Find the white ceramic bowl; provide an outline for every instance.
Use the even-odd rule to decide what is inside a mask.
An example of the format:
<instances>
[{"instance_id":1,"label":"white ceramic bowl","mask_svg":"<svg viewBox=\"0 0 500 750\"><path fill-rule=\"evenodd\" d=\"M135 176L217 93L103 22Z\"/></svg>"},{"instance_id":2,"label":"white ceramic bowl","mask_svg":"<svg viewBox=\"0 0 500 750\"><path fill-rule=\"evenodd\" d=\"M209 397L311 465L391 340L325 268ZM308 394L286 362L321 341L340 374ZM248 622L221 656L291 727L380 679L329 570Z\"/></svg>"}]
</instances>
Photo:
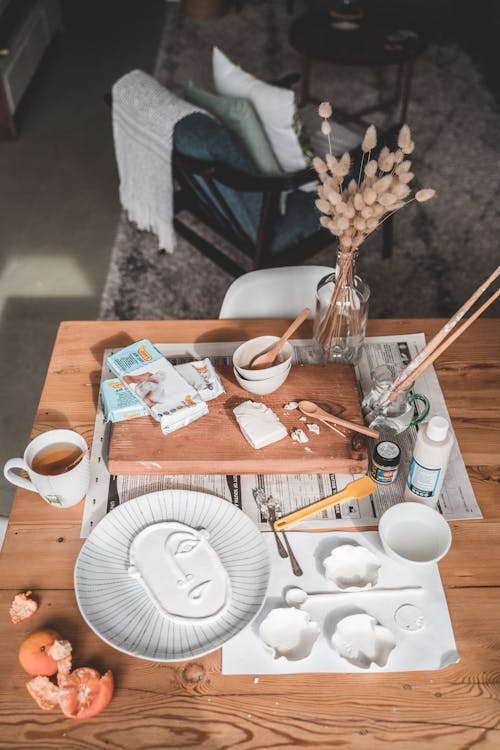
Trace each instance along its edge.
<instances>
[{"instance_id":1,"label":"white ceramic bowl","mask_svg":"<svg viewBox=\"0 0 500 750\"><path fill-rule=\"evenodd\" d=\"M402 502L387 509L381 517L378 530L385 552L392 558L405 563L420 565L424 564L435 563L446 555L451 545L452 536L449 525L439 512L423 504L415 502Z\"/></svg>"},{"instance_id":2,"label":"white ceramic bowl","mask_svg":"<svg viewBox=\"0 0 500 750\"><path fill-rule=\"evenodd\" d=\"M235 351L233 355L233 365L238 371L241 377L247 380L258 381L273 377L287 370L291 364L293 353L293 346L288 342L285 343L280 352L277 359L277 364L270 367L259 370L253 370L248 368L249 363L253 357L270 349L280 338L276 336L261 336L249 340L240 345Z\"/></svg>"},{"instance_id":3,"label":"white ceramic bowl","mask_svg":"<svg viewBox=\"0 0 500 750\"><path fill-rule=\"evenodd\" d=\"M233 371L236 379L240 386L250 393L258 395L266 395L275 391L284 383L287 378L291 368L291 363L285 371L264 380L247 380L240 375L237 369L233 366Z\"/></svg>"}]
</instances>

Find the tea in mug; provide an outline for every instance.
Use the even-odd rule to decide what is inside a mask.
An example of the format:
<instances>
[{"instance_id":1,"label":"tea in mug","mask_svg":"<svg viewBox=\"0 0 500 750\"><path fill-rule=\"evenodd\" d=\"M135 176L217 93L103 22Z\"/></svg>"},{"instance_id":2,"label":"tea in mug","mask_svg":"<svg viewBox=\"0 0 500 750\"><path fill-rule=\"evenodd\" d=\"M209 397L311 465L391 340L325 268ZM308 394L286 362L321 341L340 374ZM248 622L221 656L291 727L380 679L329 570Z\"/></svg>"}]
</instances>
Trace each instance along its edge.
<instances>
[{"instance_id":1,"label":"tea in mug","mask_svg":"<svg viewBox=\"0 0 500 750\"><path fill-rule=\"evenodd\" d=\"M55 476L61 474L82 455L83 451L80 447L74 444L65 442L60 442L42 448L34 457L31 463L32 470L38 474L48 476Z\"/></svg>"}]
</instances>

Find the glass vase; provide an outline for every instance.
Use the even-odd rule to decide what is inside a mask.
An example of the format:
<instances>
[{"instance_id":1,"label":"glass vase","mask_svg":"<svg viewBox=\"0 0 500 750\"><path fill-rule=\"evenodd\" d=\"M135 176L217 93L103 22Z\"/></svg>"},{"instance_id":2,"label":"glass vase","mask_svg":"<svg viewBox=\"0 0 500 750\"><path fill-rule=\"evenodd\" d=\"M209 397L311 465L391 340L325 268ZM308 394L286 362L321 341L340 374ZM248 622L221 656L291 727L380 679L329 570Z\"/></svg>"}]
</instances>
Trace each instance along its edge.
<instances>
[{"instance_id":1,"label":"glass vase","mask_svg":"<svg viewBox=\"0 0 500 750\"><path fill-rule=\"evenodd\" d=\"M365 335L370 289L355 273L357 252L343 252L339 250L337 256L337 263L335 272L322 278L317 286L316 297L316 312L314 321L313 336L316 349L322 361L339 363L358 364Z\"/></svg>"}]
</instances>

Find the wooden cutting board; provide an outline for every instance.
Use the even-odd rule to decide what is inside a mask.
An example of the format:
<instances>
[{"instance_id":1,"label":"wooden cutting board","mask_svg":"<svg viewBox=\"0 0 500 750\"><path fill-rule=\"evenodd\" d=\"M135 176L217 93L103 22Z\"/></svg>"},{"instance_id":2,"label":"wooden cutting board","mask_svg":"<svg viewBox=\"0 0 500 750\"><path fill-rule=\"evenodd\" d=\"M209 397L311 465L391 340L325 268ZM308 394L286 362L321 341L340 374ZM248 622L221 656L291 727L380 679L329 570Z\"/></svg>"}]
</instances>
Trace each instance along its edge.
<instances>
[{"instance_id":1,"label":"wooden cutting board","mask_svg":"<svg viewBox=\"0 0 500 750\"><path fill-rule=\"evenodd\" d=\"M113 424L109 448L108 467L111 474L199 474L366 473L368 468L366 439L362 436L343 429L346 439L319 422L320 435L309 433L298 410L284 411L284 405L292 401L307 400L314 401L328 411L363 425L357 385L353 367L348 365L315 365L294 365L285 383L274 393L261 397L247 392L239 386L230 367L218 367L226 393L208 403L209 413L191 424L166 436L162 434L159 424L149 416ZM289 437L259 450L252 448L241 433L233 413L234 407L246 400L261 401L271 408L289 431L301 426L309 438L308 444L300 444Z\"/></svg>"}]
</instances>

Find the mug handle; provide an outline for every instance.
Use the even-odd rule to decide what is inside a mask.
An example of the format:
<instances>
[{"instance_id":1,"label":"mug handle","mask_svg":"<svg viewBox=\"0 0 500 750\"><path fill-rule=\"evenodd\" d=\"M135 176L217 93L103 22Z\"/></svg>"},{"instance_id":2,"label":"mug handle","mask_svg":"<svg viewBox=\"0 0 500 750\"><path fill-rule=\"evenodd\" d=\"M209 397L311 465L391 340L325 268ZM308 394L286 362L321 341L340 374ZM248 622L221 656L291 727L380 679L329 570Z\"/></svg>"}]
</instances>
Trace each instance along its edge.
<instances>
[{"instance_id":1,"label":"mug handle","mask_svg":"<svg viewBox=\"0 0 500 750\"><path fill-rule=\"evenodd\" d=\"M411 425L416 425L423 421L427 416L429 412L430 406L429 400L424 396L420 394L411 394L408 399L409 404L413 404L415 400L420 400L424 404L424 408L421 413L416 415L412 418Z\"/></svg>"},{"instance_id":2,"label":"mug handle","mask_svg":"<svg viewBox=\"0 0 500 750\"><path fill-rule=\"evenodd\" d=\"M24 489L37 493L38 491L31 481L18 475L13 469L22 469L28 472L28 466L22 458L12 458L7 461L4 466L4 475L7 480L13 484Z\"/></svg>"}]
</instances>

